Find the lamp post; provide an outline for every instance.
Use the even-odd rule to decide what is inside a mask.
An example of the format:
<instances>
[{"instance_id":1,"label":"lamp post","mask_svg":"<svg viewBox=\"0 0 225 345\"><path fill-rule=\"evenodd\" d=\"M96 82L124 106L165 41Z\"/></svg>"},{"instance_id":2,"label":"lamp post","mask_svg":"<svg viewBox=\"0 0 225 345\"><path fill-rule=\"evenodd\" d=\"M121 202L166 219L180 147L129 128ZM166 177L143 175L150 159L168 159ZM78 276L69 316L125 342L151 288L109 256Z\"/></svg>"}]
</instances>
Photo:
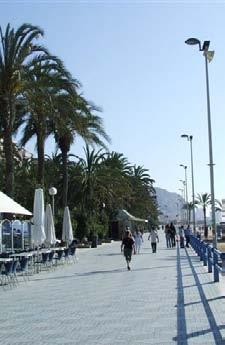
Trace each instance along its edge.
<instances>
[{"instance_id":1,"label":"lamp post","mask_svg":"<svg viewBox=\"0 0 225 345\"><path fill-rule=\"evenodd\" d=\"M185 184L184 182L185 189L186 199L185 199L187 211L187 224L188 222L188 196L187 181L187 166L182 164L179 165L184 168L185 174Z\"/></svg>"},{"instance_id":2,"label":"lamp post","mask_svg":"<svg viewBox=\"0 0 225 345\"><path fill-rule=\"evenodd\" d=\"M186 138L190 143L191 160L191 166L192 182L192 195L193 211L193 225L194 235L196 232L195 215L195 199L194 182L194 177L193 160L193 154L192 143L193 137L192 135L182 134L181 136L182 138Z\"/></svg>"},{"instance_id":3,"label":"lamp post","mask_svg":"<svg viewBox=\"0 0 225 345\"><path fill-rule=\"evenodd\" d=\"M55 187L51 187L49 190L49 195L52 196L52 208L53 220L54 218L54 197L57 193L57 189Z\"/></svg>"},{"instance_id":4,"label":"lamp post","mask_svg":"<svg viewBox=\"0 0 225 345\"><path fill-rule=\"evenodd\" d=\"M205 58L205 62L206 84L207 104L207 108L208 130L209 152L209 157L210 177L211 199L212 227L214 231L214 237L213 244L216 249L217 247L217 237L216 228L215 209L215 205L214 184L214 165L213 160L212 139L211 118L210 101L209 84L208 67L208 63L212 60L214 55L214 51L209 51L208 48L209 50L210 41L204 41L203 45L202 46L200 40L194 38L190 38L185 41L186 44L191 45L198 45L199 47L199 51L202 51Z\"/></svg>"}]
</instances>

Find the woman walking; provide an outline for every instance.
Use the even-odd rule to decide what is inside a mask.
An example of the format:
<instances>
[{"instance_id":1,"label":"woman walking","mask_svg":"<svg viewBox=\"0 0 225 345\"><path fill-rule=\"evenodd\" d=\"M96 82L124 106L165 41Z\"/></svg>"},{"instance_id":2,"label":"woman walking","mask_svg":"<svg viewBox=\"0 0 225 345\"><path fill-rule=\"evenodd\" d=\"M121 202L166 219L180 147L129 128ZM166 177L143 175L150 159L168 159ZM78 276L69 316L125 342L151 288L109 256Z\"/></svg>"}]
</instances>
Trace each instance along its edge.
<instances>
[{"instance_id":1,"label":"woman walking","mask_svg":"<svg viewBox=\"0 0 225 345\"><path fill-rule=\"evenodd\" d=\"M150 232L148 239L149 240L151 239L152 252L155 253L156 253L157 247L157 242L159 242L159 239L156 228L153 226L151 231Z\"/></svg>"},{"instance_id":2,"label":"woman walking","mask_svg":"<svg viewBox=\"0 0 225 345\"><path fill-rule=\"evenodd\" d=\"M140 252L141 247L143 240L143 238L141 232L138 230L136 230L134 236L135 243L136 253L139 254Z\"/></svg>"},{"instance_id":3,"label":"woman walking","mask_svg":"<svg viewBox=\"0 0 225 345\"><path fill-rule=\"evenodd\" d=\"M132 252L135 252L135 243L131 233L130 230L126 230L124 239L122 241L121 248L121 252L124 252L124 256L127 264L127 269L130 270L130 265L132 254Z\"/></svg>"}]
</instances>

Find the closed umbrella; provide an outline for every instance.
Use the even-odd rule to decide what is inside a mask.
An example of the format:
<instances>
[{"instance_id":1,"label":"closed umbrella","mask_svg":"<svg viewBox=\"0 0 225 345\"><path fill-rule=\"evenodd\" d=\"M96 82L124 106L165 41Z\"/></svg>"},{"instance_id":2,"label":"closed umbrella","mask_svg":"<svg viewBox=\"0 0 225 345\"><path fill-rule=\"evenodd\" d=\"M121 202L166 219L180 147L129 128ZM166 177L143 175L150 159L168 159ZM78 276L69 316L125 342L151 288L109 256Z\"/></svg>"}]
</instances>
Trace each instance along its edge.
<instances>
[{"instance_id":1,"label":"closed umbrella","mask_svg":"<svg viewBox=\"0 0 225 345\"><path fill-rule=\"evenodd\" d=\"M53 245L56 243L56 239L54 222L53 217L51 206L50 204L47 204L45 214L44 225L46 237L45 242L48 246Z\"/></svg>"},{"instance_id":2,"label":"closed umbrella","mask_svg":"<svg viewBox=\"0 0 225 345\"><path fill-rule=\"evenodd\" d=\"M33 213L33 217L32 236L32 241L34 245L38 247L40 245L45 241L46 237L46 235L44 229L44 200L43 189L36 189L35 192L34 200Z\"/></svg>"},{"instance_id":3,"label":"closed umbrella","mask_svg":"<svg viewBox=\"0 0 225 345\"><path fill-rule=\"evenodd\" d=\"M63 221L62 238L63 241L67 243L67 245L73 241L73 233L72 226L71 222L70 213L68 206L66 208L65 206Z\"/></svg>"}]
</instances>

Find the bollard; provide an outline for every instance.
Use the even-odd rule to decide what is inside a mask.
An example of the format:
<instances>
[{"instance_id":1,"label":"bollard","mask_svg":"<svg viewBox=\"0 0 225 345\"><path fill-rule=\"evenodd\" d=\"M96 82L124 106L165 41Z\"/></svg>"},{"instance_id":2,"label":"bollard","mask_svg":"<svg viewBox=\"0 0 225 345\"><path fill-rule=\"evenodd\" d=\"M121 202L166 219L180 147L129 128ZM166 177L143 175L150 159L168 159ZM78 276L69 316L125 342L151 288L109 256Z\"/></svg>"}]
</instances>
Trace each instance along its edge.
<instances>
[{"instance_id":1,"label":"bollard","mask_svg":"<svg viewBox=\"0 0 225 345\"><path fill-rule=\"evenodd\" d=\"M203 265L206 266L207 266L207 246L204 242L203 244Z\"/></svg>"},{"instance_id":2,"label":"bollard","mask_svg":"<svg viewBox=\"0 0 225 345\"><path fill-rule=\"evenodd\" d=\"M212 273L212 261L211 263L212 255L212 249L209 244L208 246L207 244L207 252L208 266L208 273Z\"/></svg>"},{"instance_id":3,"label":"bollard","mask_svg":"<svg viewBox=\"0 0 225 345\"><path fill-rule=\"evenodd\" d=\"M220 257L222 261L222 273L221 271L222 276L225 276L225 253L221 253L220 256Z\"/></svg>"},{"instance_id":4,"label":"bollard","mask_svg":"<svg viewBox=\"0 0 225 345\"><path fill-rule=\"evenodd\" d=\"M204 247L203 241L200 241L200 247L199 245L200 249L200 254L199 252L200 257L200 261L203 261L204 257L204 251L203 247Z\"/></svg>"},{"instance_id":5,"label":"bollard","mask_svg":"<svg viewBox=\"0 0 225 345\"><path fill-rule=\"evenodd\" d=\"M216 252L213 248L213 262L214 270L213 268L214 278L214 282L219 282L219 271L217 267L218 263L218 257Z\"/></svg>"}]
</instances>

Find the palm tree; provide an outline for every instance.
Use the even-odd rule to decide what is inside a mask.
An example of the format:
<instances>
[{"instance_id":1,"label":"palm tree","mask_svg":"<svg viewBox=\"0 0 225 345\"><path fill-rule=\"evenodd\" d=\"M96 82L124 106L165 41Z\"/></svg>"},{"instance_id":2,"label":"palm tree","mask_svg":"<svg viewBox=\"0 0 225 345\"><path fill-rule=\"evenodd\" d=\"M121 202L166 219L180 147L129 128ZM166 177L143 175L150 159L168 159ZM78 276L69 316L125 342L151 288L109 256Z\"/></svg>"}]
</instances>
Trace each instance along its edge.
<instances>
[{"instance_id":1,"label":"palm tree","mask_svg":"<svg viewBox=\"0 0 225 345\"><path fill-rule=\"evenodd\" d=\"M134 214L141 218L147 218L149 215L156 220L157 208L157 203L155 191L153 184L155 181L151 178L149 174L148 169L144 169L142 166L138 166L134 165L132 171L130 178L132 187L132 198L131 207L130 211Z\"/></svg>"},{"instance_id":2,"label":"palm tree","mask_svg":"<svg viewBox=\"0 0 225 345\"><path fill-rule=\"evenodd\" d=\"M27 106L27 111L26 124L20 144L25 145L33 136L37 137L38 168L37 175L37 184L44 186L44 156L45 158L44 148L47 137L51 134L53 130L51 126L52 120L57 116L55 108L55 101L56 95L67 92L71 92L75 86L75 81L73 81L70 75L63 66L62 62L56 57L49 58L45 61L39 61L39 57L36 57L26 68L26 81L24 84L23 96Z\"/></svg>"},{"instance_id":3,"label":"palm tree","mask_svg":"<svg viewBox=\"0 0 225 345\"><path fill-rule=\"evenodd\" d=\"M81 234L86 235L91 232L94 233L95 231L94 226L96 223L96 218L98 214L99 202L97 199L97 195L96 191L101 187L101 175L98 174L101 164L105 157L106 153L101 149L96 152L94 149L92 151L87 144L85 150L85 158L80 158L79 163L78 163L82 170L82 194L80 214L78 217L78 225L77 230L79 237Z\"/></svg>"},{"instance_id":4,"label":"palm tree","mask_svg":"<svg viewBox=\"0 0 225 345\"><path fill-rule=\"evenodd\" d=\"M197 205L196 207L197 201L195 201L194 205L192 201L190 202L189 202L185 204L184 203L183 209L187 211L188 215L188 221L189 225L191 221L191 211L197 207Z\"/></svg>"},{"instance_id":5,"label":"palm tree","mask_svg":"<svg viewBox=\"0 0 225 345\"><path fill-rule=\"evenodd\" d=\"M8 24L4 34L2 29L0 26L0 119L1 117L0 126L1 126L0 130L2 134L4 152L6 163L5 190L7 194L13 195L14 175L13 150L12 136L14 129L15 122L17 117L16 110L17 101L23 87L24 75L24 68L29 59L37 53L47 54L46 49L39 45L34 44L35 39L39 38L39 36L43 36L43 32L39 27L28 24L21 25L16 31Z\"/></svg>"},{"instance_id":6,"label":"palm tree","mask_svg":"<svg viewBox=\"0 0 225 345\"><path fill-rule=\"evenodd\" d=\"M101 198L110 210L110 218L113 219L118 211L118 209L127 208L130 203L131 193L130 176L132 168L126 157L122 153L112 152L107 154L101 164L99 173L101 176Z\"/></svg>"},{"instance_id":7,"label":"palm tree","mask_svg":"<svg viewBox=\"0 0 225 345\"><path fill-rule=\"evenodd\" d=\"M59 95L57 99L57 117L55 117L53 126L54 128L56 142L62 154L63 190L63 207L67 206L68 192L68 153L77 136L80 136L88 144L94 144L106 148L105 144L101 139L101 137L109 142L110 140L103 127L101 118L93 113L94 110L98 110L98 108L91 105L81 96L75 93L72 95ZM86 157L89 157L90 152L87 145L86 152Z\"/></svg>"},{"instance_id":8,"label":"palm tree","mask_svg":"<svg viewBox=\"0 0 225 345\"><path fill-rule=\"evenodd\" d=\"M202 194L198 194L197 197L196 204L201 206L203 208L204 224L204 235L206 239L208 236L208 230L206 222L206 211L207 207L211 204L211 195L207 193L200 193Z\"/></svg>"}]
</instances>

